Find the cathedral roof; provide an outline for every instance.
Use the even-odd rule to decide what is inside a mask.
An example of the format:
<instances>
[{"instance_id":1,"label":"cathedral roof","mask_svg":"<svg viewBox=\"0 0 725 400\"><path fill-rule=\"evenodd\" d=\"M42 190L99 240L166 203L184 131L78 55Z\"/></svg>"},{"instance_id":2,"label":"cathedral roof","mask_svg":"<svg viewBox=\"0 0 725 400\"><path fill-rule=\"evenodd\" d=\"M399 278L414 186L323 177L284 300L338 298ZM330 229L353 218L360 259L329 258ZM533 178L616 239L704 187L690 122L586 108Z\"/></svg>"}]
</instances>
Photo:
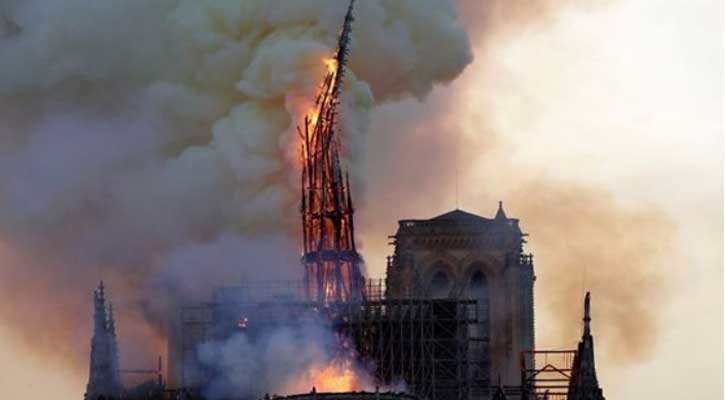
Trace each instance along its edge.
<instances>
[{"instance_id":1,"label":"cathedral roof","mask_svg":"<svg viewBox=\"0 0 725 400\"><path fill-rule=\"evenodd\" d=\"M500 202L499 207L495 218L486 218L460 209L456 209L434 217L429 219L414 219L400 220L397 234L410 235L433 235L448 234L457 235L461 234L466 235L474 235L483 234L489 232L493 233L500 232L511 232L516 235L523 236L518 224L518 219L509 218L505 215Z\"/></svg>"},{"instance_id":2,"label":"cathedral roof","mask_svg":"<svg viewBox=\"0 0 725 400\"><path fill-rule=\"evenodd\" d=\"M468 212L458 209L454 210L435 217L430 220L433 221L448 221L471 222L482 222L491 221L488 219Z\"/></svg>"}]
</instances>

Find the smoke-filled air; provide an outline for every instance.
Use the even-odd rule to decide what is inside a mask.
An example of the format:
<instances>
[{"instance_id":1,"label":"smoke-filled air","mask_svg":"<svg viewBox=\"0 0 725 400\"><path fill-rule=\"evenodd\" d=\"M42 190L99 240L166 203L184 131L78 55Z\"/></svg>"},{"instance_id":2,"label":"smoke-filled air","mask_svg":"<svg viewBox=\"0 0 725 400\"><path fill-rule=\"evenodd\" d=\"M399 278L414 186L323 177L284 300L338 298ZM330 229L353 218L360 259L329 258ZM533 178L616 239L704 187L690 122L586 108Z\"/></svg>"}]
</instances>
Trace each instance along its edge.
<instances>
[{"instance_id":1,"label":"smoke-filled air","mask_svg":"<svg viewBox=\"0 0 725 400\"><path fill-rule=\"evenodd\" d=\"M429 218L458 207L492 218L501 199L509 217L519 218L536 261L536 341L548 348L572 348L580 336L581 298L591 289L600 378L606 388L684 374L665 371L685 357L666 351L692 342L699 357L722 353L722 298L713 303L701 293L722 290L722 159L711 150L723 146L715 109L696 106L700 98L722 105L722 92L690 68L722 64L722 57L704 62L709 36L699 30L695 13L714 15L705 3L681 13L677 6L660 0L659 17L642 20L655 6L641 0L581 2L450 0L358 0L340 109L344 169L350 172L361 250L368 276L383 277L389 239L399 219ZM311 108L336 44L348 2L337 0L0 0L0 399L81 398L88 375L89 338L92 333L92 291L102 279L115 308L122 366L144 369L165 353L169 319L182 305L209 300L214 287L248 281L301 279L299 124ZM332 389L370 389L369 366L353 364L331 367L330 343L340 339L313 316L302 316L303 323L277 327L257 341L242 334L199 348L199 360L223 372L204 393L213 399L259 392L294 393L328 385ZM610 398L664 398L677 388L611 389ZM723 360L705 362L698 380L704 399L723 391L706 385ZM678 48L680 22L701 46ZM707 325L712 335L700 341L688 329ZM693 319L699 306L719 321ZM673 51L690 61L672 67ZM717 281L703 278L708 270L719 273Z\"/></svg>"},{"instance_id":2,"label":"smoke-filled air","mask_svg":"<svg viewBox=\"0 0 725 400\"><path fill-rule=\"evenodd\" d=\"M395 232L399 211L390 205L405 198L405 218L428 218L456 207L492 218L500 199L509 217L519 218L536 265L536 345L540 348L570 348L581 334L581 300L586 290L592 290L593 327L597 342L597 367L607 398L722 398L722 255L723 245L722 104L722 3L706 1L685 4L670 1L622 0L588 2L564 1L492 1L460 0L458 8L471 39L475 61L450 86L437 88L422 105L408 99L377 108L371 132L396 127L397 136L370 135L368 203L360 217L368 254L390 254L385 235Z\"/></svg>"},{"instance_id":3,"label":"smoke-filled air","mask_svg":"<svg viewBox=\"0 0 725 400\"><path fill-rule=\"evenodd\" d=\"M2 357L27 360L28 378L56 371L68 381L35 388L36 396L61 392L80 394L86 377L92 289L103 279L116 306L122 365L147 366L165 349L165 314L179 306L175 301L201 301L209 297L212 286L248 280L300 279L298 138L294 128L311 106L335 45L347 3L333 0L275 1L261 0L189 1L181 0L102 2L80 0L62 1L0 1L0 228L3 339L11 350ZM371 110L380 102L407 97L424 98L435 85L453 80L472 59L467 35L450 1L364 1L357 5L350 63L341 106L344 156L357 196L363 196L365 183L361 176Z\"/></svg>"}]
</instances>

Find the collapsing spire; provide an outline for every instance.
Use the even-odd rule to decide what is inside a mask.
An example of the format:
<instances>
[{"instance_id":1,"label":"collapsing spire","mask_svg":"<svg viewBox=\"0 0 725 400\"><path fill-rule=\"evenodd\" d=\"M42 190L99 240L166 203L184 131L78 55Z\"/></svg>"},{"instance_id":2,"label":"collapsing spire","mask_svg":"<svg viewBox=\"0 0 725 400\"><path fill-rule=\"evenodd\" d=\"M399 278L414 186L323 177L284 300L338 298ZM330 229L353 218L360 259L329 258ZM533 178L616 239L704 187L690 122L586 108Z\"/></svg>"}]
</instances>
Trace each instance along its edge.
<instances>
[{"instance_id":1,"label":"collapsing spire","mask_svg":"<svg viewBox=\"0 0 725 400\"><path fill-rule=\"evenodd\" d=\"M337 67L338 71L335 75L335 82L333 88L333 97L339 97L347 63L347 58L349 51L350 35L352 31L352 23L354 20L353 14L354 2L356 0L351 0L349 4L338 43L337 51L335 57Z\"/></svg>"},{"instance_id":2,"label":"collapsing spire","mask_svg":"<svg viewBox=\"0 0 725 400\"><path fill-rule=\"evenodd\" d=\"M578 346L577 352L573 362L572 371L567 398L567 400L604 400L602 389L599 386L596 374L594 359L594 347L593 338L591 334L590 295L587 291L584 303L583 334Z\"/></svg>"},{"instance_id":3,"label":"collapsing spire","mask_svg":"<svg viewBox=\"0 0 725 400\"><path fill-rule=\"evenodd\" d=\"M91 347L89 377L85 396L87 400L95 399L102 395L107 397L111 396L117 397L122 393L118 363L118 354L112 304L106 310L104 286L102 280L98 289L94 291L94 332L91 342Z\"/></svg>"},{"instance_id":4,"label":"collapsing spire","mask_svg":"<svg viewBox=\"0 0 725 400\"><path fill-rule=\"evenodd\" d=\"M353 208L349 182L346 174L344 179L340 164L341 143L336 134L339 99L346 65L353 19L354 0L349 5L334 57L328 64L329 68L315 103L315 109L305 118L303 127L298 129L302 142L301 149L302 167L302 193L301 206L304 254L302 260L305 267L305 286L309 299L324 305L340 302L355 301L362 299L362 276L360 270L362 260L356 249L354 238Z\"/></svg>"}]
</instances>

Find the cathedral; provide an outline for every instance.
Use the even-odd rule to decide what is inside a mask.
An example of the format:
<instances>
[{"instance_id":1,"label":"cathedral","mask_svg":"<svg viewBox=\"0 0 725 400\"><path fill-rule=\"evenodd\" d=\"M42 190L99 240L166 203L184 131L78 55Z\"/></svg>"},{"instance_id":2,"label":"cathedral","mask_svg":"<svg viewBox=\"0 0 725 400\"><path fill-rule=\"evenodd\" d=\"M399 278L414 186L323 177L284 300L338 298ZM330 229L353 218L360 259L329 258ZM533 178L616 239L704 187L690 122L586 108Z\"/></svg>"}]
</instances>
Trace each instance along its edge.
<instances>
[{"instance_id":1,"label":"cathedral","mask_svg":"<svg viewBox=\"0 0 725 400\"><path fill-rule=\"evenodd\" d=\"M388 261L386 284L386 299L414 298L427 299L453 298L476 300L478 307L478 318L477 333L485 342L482 356L485 361L484 379L501 378L505 384L521 385L519 355L522 350L534 348L534 317L533 288L535 279L532 255L523 254L524 237L517 219L507 217L501 202L494 218L490 219L475 215L458 209L427 220L402 220L394 237L394 254Z\"/></svg>"},{"instance_id":2,"label":"cathedral","mask_svg":"<svg viewBox=\"0 0 725 400\"><path fill-rule=\"evenodd\" d=\"M331 69L327 73L313 109L300 127L302 164L300 208L302 220L302 255L300 263L304 273L301 284L265 285L263 296L256 296L249 282L214 289L211 302L181 306L179 324L172 324L168 337L169 370L174 372L166 379L174 387L166 387L161 377L147 389L132 391L122 390L112 307L106 309L103 283L94 294L94 331L86 400L120 396L126 399L186 399L205 400L205 391L217 377L227 377L228 366L201 362L199 349L211 343L242 337L254 346L255 340L265 337L273 326L298 326L308 314L322 320L339 341L329 345L331 353L346 353L368 368L375 385L392 387L403 381L406 393L386 393L384 397L394 399L451 400L604 400L595 371L589 295L585 298L584 332L577 350L537 350L534 329L534 275L533 255L524 253L525 236L516 218L508 218L501 202L492 219L457 209L429 219L402 219L393 237L394 253L388 260L385 281L364 278L354 236L354 209L349 181L341 166L337 117L351 34L354 2L350 1ZM286 399L379 399L383 394L354 392L317 393L314 387L310 394L291 395ZM262 398L259 383L249 376L233 376L235 390L233 399ZM536 357L541 354L564 355L563 363L539 363ZM250 353L230 355L244 359Z\"/></svg>"},{"instance_id":3,"label":"cathedral","mask_svg":"<svg viewBox=\"0 0 725 400\"><path fill-rule=\"evenodd\" d=\"M525 236L517 219L508 217L501 202L493 218L482 217L460 210L455 210L430 219L401 220L393 239L394 253L388 260L385 290L381 297L375 297L368 291L364 300L345 311L337 310L334 325L356 345L360 359L373 361L378 371L372 371L383 386L399 378L406 381L409 394L425 400L513 400L605 400L595 371L594 346L591 323L591 298L588 292L584 302L583 333L577 349L561 351L571 356L563 365L541 364L533 357L523 357L535 353L533 287L535 279L532 255L524 253ZM94 293L94 334L91 343L91 364L86 399L96 400L102 395L129 399L184 398L179 393L197 393L187 399L202 399L203 380L181 380L177 386L167 388L160 378L154 392L172 397L137 397L122 389L119 373L118 356L112 307L106 305L104 287L102 283ZM181 327L182 342L191 344L186 354L192 356L182 360L181 371L191 365L198 346L209 338L230 335L240 329L235 315L249 315L251 321L258 320L254 315L263 311L260 303L239 304L238 299L226 300L217 297L213 305L192 307L215 319L203 321L194 320L191 325ZM275 318L292 321L309 307L305 301L293 301L266 303L265 308L273 306ZM251 323L243 330L249 335L264 328ZM193 331L198 335L196 340L186 334ZM550 382L547 373L557 377Z\"/></svg>"}]
</instances>

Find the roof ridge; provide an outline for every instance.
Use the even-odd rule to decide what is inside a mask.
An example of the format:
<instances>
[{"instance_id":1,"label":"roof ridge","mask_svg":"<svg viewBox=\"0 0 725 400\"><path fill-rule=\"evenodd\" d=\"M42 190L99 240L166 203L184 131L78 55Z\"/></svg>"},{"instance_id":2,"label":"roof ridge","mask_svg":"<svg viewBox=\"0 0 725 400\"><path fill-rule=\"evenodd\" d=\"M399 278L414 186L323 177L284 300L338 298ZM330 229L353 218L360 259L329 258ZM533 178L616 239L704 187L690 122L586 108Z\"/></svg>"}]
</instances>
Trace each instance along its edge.
<instances>
[{"instance_id":1,"label":"roof ridge","mask_svg":"<svg viewBox=\"0 0 725 400\"><path fill-rule=\"evenodd\" d=\"M463 220L461 219L484 221L488 221L489 219L472 213L467 211L456 208L456 209L434 217L430 220Z\"/></svg>"}]
</instances>

